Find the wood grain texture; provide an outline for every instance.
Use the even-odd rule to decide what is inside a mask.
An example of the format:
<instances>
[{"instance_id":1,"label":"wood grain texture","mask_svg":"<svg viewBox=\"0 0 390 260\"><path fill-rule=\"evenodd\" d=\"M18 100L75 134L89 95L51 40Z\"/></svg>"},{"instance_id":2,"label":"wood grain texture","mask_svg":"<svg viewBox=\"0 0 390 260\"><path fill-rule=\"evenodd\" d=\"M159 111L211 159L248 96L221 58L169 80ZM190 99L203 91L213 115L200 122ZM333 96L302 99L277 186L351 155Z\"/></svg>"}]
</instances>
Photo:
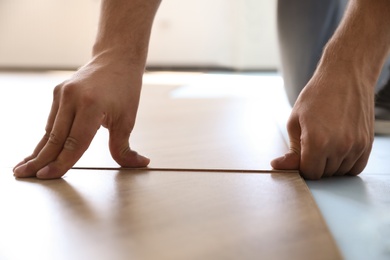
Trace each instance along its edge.
<instances>
[{"instance_id":1,"label":"wood grain texture","mask_svg":"<svg viewBox=\"0 0 390 260\"><path fill-rule=\"evenodd\" d=\"M271 170L270 160L283 154L288 150L287 146L268 106L261 100L250 100L238 98L180 99L170 98L170 94L175 87L169 86L146 85L144 87L136 125L131 138L131 144L134 149L151 158L150 167L155 168L213 169ZM78 167L116 167L117 165L111 158L107 150L108 134L103 128L91 145L90 149L76 165Z\"/></svg>"},{"instance_id":2,"label":"wood grain texture","mask_svg":"<svg viewBox=\"0 0 390 260\"><path fill-rule=\"evenodd\" d=\"M3 169L0 174L0 203L1 207L0 236L0 259L164 259L341 259L340 254L305 184L297 173L280 174L260 174L188 172L70 170L64 179L45 181L30 179L19 180L12 177L10 169Z\"/></svg>"},{"instance_id":3,"label":"wood grain texture","mask_svg":"<svg viewBox=\"0 0 390 260\"><path fill-rule=\"evenodd\" d=\"M144 86L136 127L131 138L133 148L151 157L153 169L165 168L165 171L135 170L70 170L63 179L47 181L32 179L13 179L11 165L30 153L42 134L51 101L51 88L69 75L48 74L21 76L15 73L0 81L0 105L6 125L1 128L0 166L9 167L0 169L0 259L119 259L316 259L341 259L340 254L305 184L296 172L283 173L265 172L270 169L269 160L285 152L287 147L274 120L269 98L266 93L255 99L231 98L172 98L171 94L179 86L172 82L168 84L148 84ZM102 129L96 137L89 149L76 166L89 168L100 167L118 167L109 154L107 145L108 133Z\"/></svg>"}]
</instances>

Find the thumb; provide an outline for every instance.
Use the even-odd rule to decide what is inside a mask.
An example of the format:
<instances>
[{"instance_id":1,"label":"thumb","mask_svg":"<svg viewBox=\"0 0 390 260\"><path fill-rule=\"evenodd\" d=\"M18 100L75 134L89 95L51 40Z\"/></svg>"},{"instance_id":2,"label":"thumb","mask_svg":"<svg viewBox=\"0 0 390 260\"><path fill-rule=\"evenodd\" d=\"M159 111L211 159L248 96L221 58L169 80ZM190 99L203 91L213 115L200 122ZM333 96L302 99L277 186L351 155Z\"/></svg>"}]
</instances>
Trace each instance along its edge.
<instances>
[{"instance_id":1,"label":"thumb","mask_svg":"<svg viewBox=\"0 0 390 260\"><path fill-rule=\"evenodd\" d=\"M300 136L301 138L301 130L299 122L298 117L294 116L291 116L288 123L287 128L289 136L290 143L289 150L285 155L277 158L271 161L271 165L274 169L283 170L299 170L300 165L301 149Z\"/></svg>"},{"instance_id":2,"label":"thumb","mask_svg":"<svg viewBox=\"0 0 390 260\"><path fill-rule=\"evenodd\" d=\"M131 150L129 143L130 134L132 129L126 129L126 127L120 127L118 128L112 128L108 130L110 135L109 140L109 147L112 158L122 167L133 167L131 168L145 167L150 163L150 159L137 153L136 151Z\"/></svg>"}]
</instances>

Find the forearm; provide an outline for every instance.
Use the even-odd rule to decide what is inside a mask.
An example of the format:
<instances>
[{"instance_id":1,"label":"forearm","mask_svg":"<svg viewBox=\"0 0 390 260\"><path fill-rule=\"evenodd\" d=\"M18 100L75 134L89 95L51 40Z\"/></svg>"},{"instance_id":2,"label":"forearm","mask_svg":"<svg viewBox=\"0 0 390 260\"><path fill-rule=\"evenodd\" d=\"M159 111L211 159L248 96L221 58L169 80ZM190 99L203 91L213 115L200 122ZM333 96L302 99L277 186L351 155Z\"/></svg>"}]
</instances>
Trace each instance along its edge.
<instances>
[{"instance_id":1,"label":"forearm","mask_svg":"<svg viewBox=\"0 0 390 260\"><path fill-rule=\"evenodd\" d=\"M142 69L145 65L153 20L161 0L103 0L101 6L101 13L97 35L93 50L93 56L108 52L114 55L118 58L125 59L131 65L136 65Z\"/></svg>"},{"instance_id":2,"label":"forearm","mask_svg":"<svg viewBox=\"0 0 390 260\"><path fill-rule=\"evenodd\" d=\"M390 45L390 1L386 0L350 0L349 6L343 19L339 27L325 48L323 56L320 63L320 67L327 67L331 66L354 70L352 73L357 73L365 79L370 86L374 87L376 81L385 60L388 54Z\"/></svg>"}]
</instances>

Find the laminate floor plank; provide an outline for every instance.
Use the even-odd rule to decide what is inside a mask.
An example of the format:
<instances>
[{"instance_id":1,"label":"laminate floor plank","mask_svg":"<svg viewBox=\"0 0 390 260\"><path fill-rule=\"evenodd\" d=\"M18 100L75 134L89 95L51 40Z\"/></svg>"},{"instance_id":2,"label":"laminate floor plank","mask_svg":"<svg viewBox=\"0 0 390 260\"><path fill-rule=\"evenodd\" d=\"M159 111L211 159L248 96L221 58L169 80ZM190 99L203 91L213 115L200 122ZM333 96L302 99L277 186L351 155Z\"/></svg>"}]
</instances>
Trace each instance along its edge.
<instances>
[{"instance_id":1,"label":"laminate floor plank","mask_svg":"<svg viewBox=\"0 0 390 260\"><path fill-rule=\"evenodd\" d=\"M217 84L218 80L212 80L208 78L189 87L185 85L179 86L144 85L137 122L131 139L131 143L135 150L151 158L150 168L208 169L271 170L269 163L272 159L285 153L288 149L286 143L275 119L275 104L272 91L267 91L267 86L259 81L254 77L247 79L253 86L230 85L226 86L222 80L222 86ZM86 153L76 166L80 167L93 166L104 166L113 167L117 166L106 151L98 148L105 147L109 137L106 131L101 131L99 137L91 144L92 149Z\"/></svg>"},{"instance_id":2,"label":"laminate floor plank","mask_svg":"<svg viewBox=\"0 0 390 260\"><path fill-rule=\"evenodd\" d=\"M27 179L14 179L10 169L2 169L0 175L0 198L1 212L0 223L0 259L119 259L269 259L341 259L339 252L306 185L297 173L260 174L207 172L155 171L140 170L122 171L71 170L63 179L41 181L33 178Z\"/></svg>"}]
</instances>

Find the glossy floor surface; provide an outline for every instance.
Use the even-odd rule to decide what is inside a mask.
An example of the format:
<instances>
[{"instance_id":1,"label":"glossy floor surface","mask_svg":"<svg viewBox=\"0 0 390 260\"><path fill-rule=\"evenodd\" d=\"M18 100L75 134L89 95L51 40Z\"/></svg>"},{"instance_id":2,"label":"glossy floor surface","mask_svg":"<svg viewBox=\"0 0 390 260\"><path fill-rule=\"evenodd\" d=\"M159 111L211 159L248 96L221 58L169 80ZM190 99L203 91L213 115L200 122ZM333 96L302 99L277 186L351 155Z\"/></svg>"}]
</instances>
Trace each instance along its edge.
<instances>
[{"instance_id":1,"label":"glossy floor surface","mask_svg":"<svg viewBox=\"0 0 390 260\"><path fill-rule=\"evenodd\" d=\"M259 174L237 173L168 171L135 171L71 170L63 179L47 181L32 179L15 180L10 178L9 171L2 171L0 177L0 203L2 210L0 225L0 259L35 259L218 259L340 259L339 252L318 209L305 184L297 173L281 174Z\"/></svg>"}]
</instances>

